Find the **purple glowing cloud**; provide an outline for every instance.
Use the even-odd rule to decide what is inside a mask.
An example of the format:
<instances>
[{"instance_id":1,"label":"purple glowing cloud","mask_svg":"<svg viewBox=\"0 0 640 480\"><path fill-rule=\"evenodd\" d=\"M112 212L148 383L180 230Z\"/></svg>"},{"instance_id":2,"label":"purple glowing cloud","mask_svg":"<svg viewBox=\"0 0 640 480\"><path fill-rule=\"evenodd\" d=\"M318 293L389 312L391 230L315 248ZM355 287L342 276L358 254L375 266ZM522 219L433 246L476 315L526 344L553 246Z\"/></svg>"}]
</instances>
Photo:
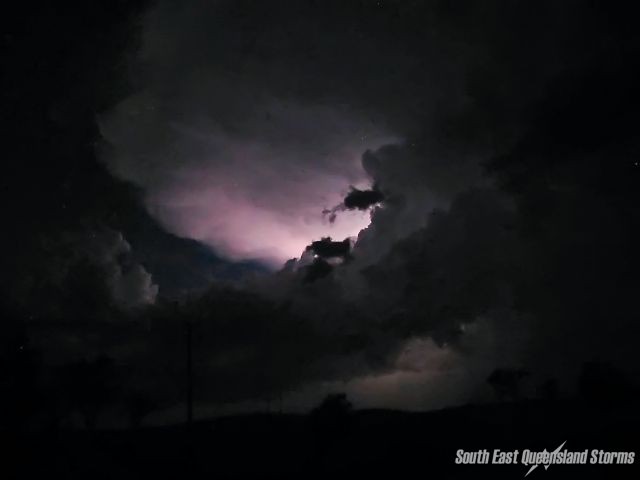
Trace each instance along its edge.
<instances>
[{"instance_id":1,"label":"purple glowing cloud","mask_svg":"<svg viewBox=\"0 0 640 480\"><path fill-rule=\"evenodd\" d=\"M172 233L204 242L231 259L258 259L277 265L293 257L298 257L310 242L328 236L338 239L355 236L370 223L369 211L344 211L333 223L322 215L323 210L343 201L351 186L368 189L372 182L362 167L361 158L365 151L395 140L390 134L343 108L297 104L271 100L249 111L236 129L219 123L212 114L213 104L188 111L150 92L129 99L101 120L102 132L112 148L105 158L114 174L144 187L148 210Z\"/></svg>"}]
</instances>

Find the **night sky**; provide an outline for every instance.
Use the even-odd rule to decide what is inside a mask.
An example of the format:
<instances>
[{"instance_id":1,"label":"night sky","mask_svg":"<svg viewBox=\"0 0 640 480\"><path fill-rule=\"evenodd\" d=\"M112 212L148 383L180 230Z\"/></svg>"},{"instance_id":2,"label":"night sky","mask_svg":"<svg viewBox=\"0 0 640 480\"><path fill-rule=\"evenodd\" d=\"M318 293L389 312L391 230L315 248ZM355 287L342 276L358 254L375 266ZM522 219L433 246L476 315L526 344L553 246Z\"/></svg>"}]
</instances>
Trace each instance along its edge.
<instances>
[{"instance_id":1,"label":"night sky","mask_svg":"<svg viewBox=\"0 0 640 480\"><path fill-rule=\"evenodd\" d=\"M46 379L74 363L108 357L117 372L119 389L154 398L157 422L177 420L185 401L185 323L193 324L194 397L198 416L259 408L275 397L290 411L306 410L330 391L346 391L356 406L422 410L488 400L493 395L485 380L495 368L523 368L531 372L531 386L555 377L562 395L571 395L584 362L599 361L638 381L640 181L640 34L635 13L620 1L417 1L409 0L171 1L94 1L89 3L15 7L2 16L2 218L1 263L2 351L7 359L16 350L33 352Z\"/></svg>"}]
</instances>

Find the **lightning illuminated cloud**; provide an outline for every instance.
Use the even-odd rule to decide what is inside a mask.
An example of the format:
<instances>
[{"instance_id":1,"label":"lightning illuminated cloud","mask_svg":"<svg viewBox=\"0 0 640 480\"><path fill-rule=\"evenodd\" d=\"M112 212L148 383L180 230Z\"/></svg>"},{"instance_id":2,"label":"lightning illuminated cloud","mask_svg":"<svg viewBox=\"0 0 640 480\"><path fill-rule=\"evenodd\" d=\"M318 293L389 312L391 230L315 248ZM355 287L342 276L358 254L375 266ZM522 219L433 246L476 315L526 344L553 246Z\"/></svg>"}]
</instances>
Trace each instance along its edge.
<instances>
[{"instance_id":1,"label":"lightning illuminated cloud","mask_svg":"<svg viewBox=\"0 0 640 480\"><path fill-rule=\"evenodd\" d=\"M348 111L328 107L288 103L272 100L247 113L242 124L235 130L213 118L215 103L207 105L207 93L202 93L203 105L194 109L172 109L168 99L150 93L129 98L102 120L102 131L112 149L104 155L112 170L119 176L145 188L147 208L172 233L202 241L232 259L259 259L276 264L300 255L310 242L328 235L340 239L355 235L370 223L369 212L356 209L344 212L332 223L321 214L323 210L342 201L352 185L367 188L371 181L362 167L361 158L364 151L394 140L392 136Z\"/></svg>"}]
</instances>

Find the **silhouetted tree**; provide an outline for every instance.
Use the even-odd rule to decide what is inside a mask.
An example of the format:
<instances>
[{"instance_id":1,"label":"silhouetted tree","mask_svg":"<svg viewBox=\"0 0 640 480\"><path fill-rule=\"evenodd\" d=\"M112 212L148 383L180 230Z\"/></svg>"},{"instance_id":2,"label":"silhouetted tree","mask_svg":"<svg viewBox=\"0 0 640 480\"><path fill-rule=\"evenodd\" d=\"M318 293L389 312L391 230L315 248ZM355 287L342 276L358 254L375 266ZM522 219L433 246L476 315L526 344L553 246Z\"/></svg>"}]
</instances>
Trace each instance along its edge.
<instances>
[{"instance_id":1,"label":"silhouetted tree","mask_svg":"<svg viewBox=\"0 0 640 480\"><path fill-rule=\"evenodd\" d=\"M333 445L340 442L349 428L353 408L345 393L334 393L326 396L319 406L315 407L311 412L310 417L311 423L315 436L317 453L322 454Z\"/></svg>"},{"instance_id":2,"label":"silhouetted tree","mask_svg":"<svg viewBox=\"0 0 640 480\"><path fill-rule=\"evenodd\" d=\"M606 362L591 361L583 364L578 383L579 392L581 397L585 400L596 405L607 406L631 398L633 389L627 377L621 370Z\"/></svg>"},{"instance_id":3,"label":"silhouetted tree","mask_svg":"<svg viewBox=\"0 0 640 480\"><path fill-rule=\"evenodd\" d=\"M334 393L326 396L319 406L315 407L312 411L312 415L334 417L346 417L352 410L352 405L345 393Z\"/></svg>"},{"instance_id":4,"label":"silhouetted tree","mask_svg":"<svg viewBox=\"0 0 640 480\"><path fill-rule=\"evenodd\" d=\"M487 379L487 381L494 390L499 400L504 400L508 399L513 400L517 400L520 396L520 384L523 378L530 375L528 371L520 369L506 369L498 368L491 373Z\"/></svg>"}]
</instances>

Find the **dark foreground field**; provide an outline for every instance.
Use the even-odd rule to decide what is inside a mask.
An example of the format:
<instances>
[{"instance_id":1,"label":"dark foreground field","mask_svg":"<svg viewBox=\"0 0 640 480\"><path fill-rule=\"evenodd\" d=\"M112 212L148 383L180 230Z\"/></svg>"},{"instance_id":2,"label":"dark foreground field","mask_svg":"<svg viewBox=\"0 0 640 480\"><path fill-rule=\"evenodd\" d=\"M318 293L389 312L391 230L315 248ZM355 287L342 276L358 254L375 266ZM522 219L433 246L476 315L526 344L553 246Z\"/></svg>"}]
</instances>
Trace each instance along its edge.
<instances>
[{"instance_id":1,"label":"dark foreground field","mask_svg":"<svg viewBox=\"0 0 640 480\"><path fill-rule=\"evenodd\" d=\"M2 467L16 477L0 475L0 478L80 479L203 478L213 479L235 477L262 478L426 478L523 478L529 467L522 465L455 465L457 449L553 450L565 441L568 450L601 449L611 451L637 451L640 443L639 416L634 405L604 408L577 403L520 402L455 408L425 413L411 413L377 410L311 416L258 414L223 418L195 423L189 428L183 426L112 431L65 431L12 438L11 446L2 448L8 456ZM551 465L547 471L540 466L527 478L640 478L637 457L634 465Z\"/></svg>"}]
</instances>

